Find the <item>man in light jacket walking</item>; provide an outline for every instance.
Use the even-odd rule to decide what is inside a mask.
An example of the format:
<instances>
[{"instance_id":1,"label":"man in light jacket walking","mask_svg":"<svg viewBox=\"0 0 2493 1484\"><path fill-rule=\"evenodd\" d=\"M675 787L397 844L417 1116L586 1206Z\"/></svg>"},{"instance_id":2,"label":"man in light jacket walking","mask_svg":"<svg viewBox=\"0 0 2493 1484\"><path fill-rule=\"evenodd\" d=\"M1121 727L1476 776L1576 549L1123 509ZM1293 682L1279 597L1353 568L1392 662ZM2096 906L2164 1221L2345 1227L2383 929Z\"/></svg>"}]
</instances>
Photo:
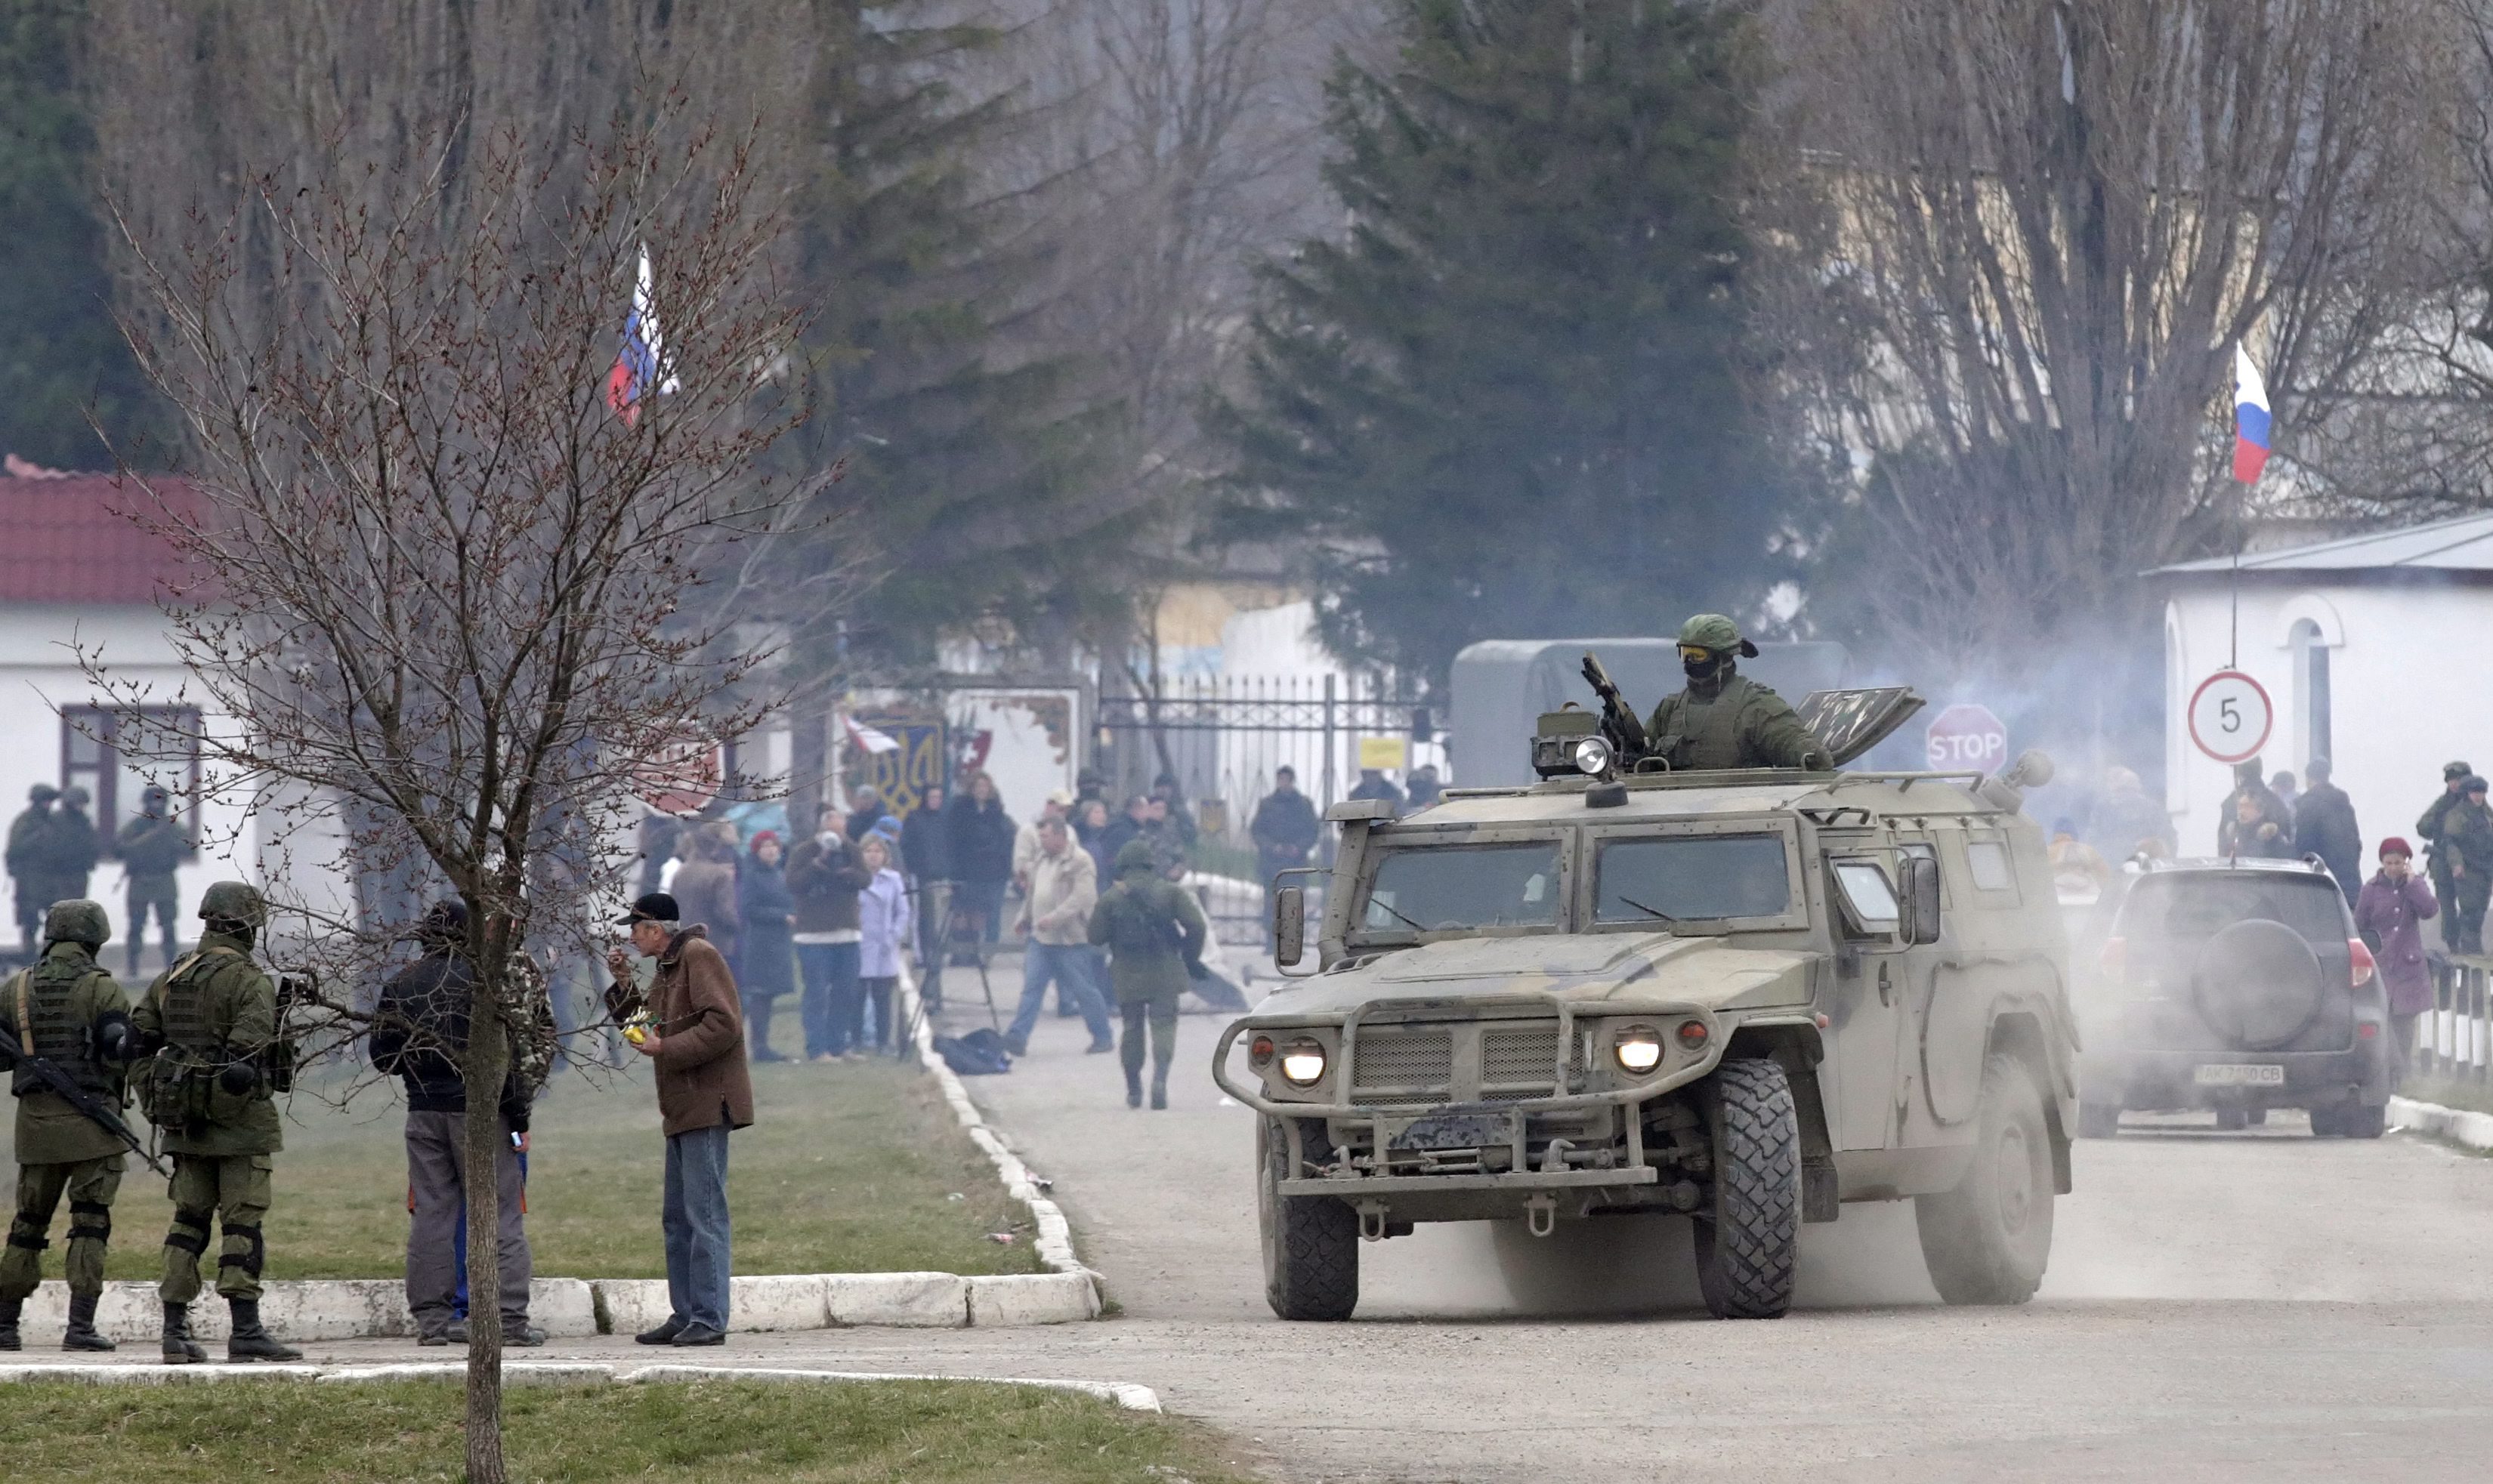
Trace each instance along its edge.
<instances>
[{"instance_id":1,"label":"man in light jacket walking","mask_svg":"<svg viewBox=\"0 0 2493 1484\"><path fill-rule=\"evenodd\" d=\"M753 1124L754 1107L736 991L727 964L698 924L683 925L674 897L653 892L638 899L624 918L634 952L656 961L656 972L646 995L636 986L623 949L610 949L607 1005L619 1021L646 1012L647 1026L626 1040L652 1062L666 1145L662 1216L671 1313L667 1321L635 1337L640 1344L695 1347L722 1345L729 1317L732 1262L727 1183L730 1130Z\"/></svg>"},{"instance_id":2,"label":"man in light jacket walking","mask_svg":"<svg viewBox=\"0 0 2493 1484\"><path fill-rule=\"evenodd\" d=\"M1091 973L1089 923L1098 896L1095 865L1089 853L1073 846L1066 819L1051 816L1040 823L1038 850L1031 862L1022 924L1028 934L1022 999L1006 1035L1007 1048L1016 1055L1026 1054L1028 1042L1051 979L1058 985L1060 997L1071 996L1091 1032L1090 1054L1115 1051L1115 1043L1102 994Z\"/></svg>"}]
</instances>

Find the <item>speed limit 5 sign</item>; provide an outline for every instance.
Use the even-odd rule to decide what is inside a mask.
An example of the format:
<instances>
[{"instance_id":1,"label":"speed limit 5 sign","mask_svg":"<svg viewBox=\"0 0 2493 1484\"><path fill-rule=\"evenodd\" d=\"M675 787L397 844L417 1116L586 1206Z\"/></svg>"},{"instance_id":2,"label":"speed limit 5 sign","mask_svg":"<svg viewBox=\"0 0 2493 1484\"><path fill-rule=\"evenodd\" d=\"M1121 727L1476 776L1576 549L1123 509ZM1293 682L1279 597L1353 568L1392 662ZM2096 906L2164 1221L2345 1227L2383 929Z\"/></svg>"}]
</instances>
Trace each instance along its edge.
<instances>
[{"instance_id":1,"label":"speed limit 5 sign","mask_svg":"<svg viewBox=\"0 0 2493 1484\"><path fill-rule=\"evenodd\" d=\"M2188 711L2191 737L2196 746L2212 759L2229 765L2243 762L2257 756L2269 738L2274 713L2268 692L2246 673L2228 669L2209 676L2194 692Z\"/></svg>"}]
</instances>

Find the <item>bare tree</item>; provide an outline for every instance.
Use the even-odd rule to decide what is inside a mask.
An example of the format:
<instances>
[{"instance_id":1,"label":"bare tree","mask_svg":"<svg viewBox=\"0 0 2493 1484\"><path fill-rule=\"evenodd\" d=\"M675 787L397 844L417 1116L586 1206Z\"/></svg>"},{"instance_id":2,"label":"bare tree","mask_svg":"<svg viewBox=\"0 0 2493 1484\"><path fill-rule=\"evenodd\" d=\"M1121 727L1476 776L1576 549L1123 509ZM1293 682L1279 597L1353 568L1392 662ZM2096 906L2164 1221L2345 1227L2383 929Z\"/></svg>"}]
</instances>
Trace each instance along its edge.
<instances>
[{"instance_id":1,"label":"bare tree","mask_svg":"<svg viewBox=\"0 0 2493 1484\"><path fill-rule=\"evenodd\" d=\"M755 128L722 134L674 96L595 130L414 133L394 152L343 138L261 175L232 212L193 214L177 233L119 212L130 274L144 295L127 329L141 363L180 413L195 457L194 506L164 492L135 508L202 579L168 608L172 636L211 723L201 740L209 786L255 801L263 838L323 839L354 869L419 864L466 904L474 990L461 1069L472 1110L494 1108L513 1038L526 1032L530 947L583 939L590 903L608 886L634 783L748 727L771 702L769 636L737 621L740 576L756 569L809 492L761 480L754 463L788 423L774 369L800 329L770 270L780 221L760 182ZM299 925L289 951L326 986L371 982L407 925L363 923L297 876L274 905ZM466 1477L500 1481L500 1323L489 1298L470 1320ZM618 335L635 307L658 347L640 383L612 384ZM324 990L309 1013L334 1038L361 1029L352 995ZM466 1168L495 1168L499 1120L479 1114L466 1122ZM495 1180L466 1181L469 1232L496 1231ZM471 1292L495 1293L498 1252L490 1238L469 1246ZM98 684L115 685L98 655L87 658Z\"/></svg>"},{"instance_id":2,"label":"bare tree","mask_svg":"<svg viewBox=\"0 0 2493 1484\"><path fill-rule=\"evenodd\" d=\"M2441 81L2432 0L1795 0L1769 8L1784 67L1775 151L1760 169L1760 224L1787 257L1759 310L1759 353L1794 413L1800 450L1843 493L1820 544L1824 573L1852 572L1861 618L1969 676L2004 676L2047 636L2150 656L2139 574L2224 538L2238 497L2221 475L2235 346L2248 345L2285 395L2341 385L2399 310L2394 260L2408 239L2411 173ZM2063 698L2077 716L2135 682L2140 668L2113 663L2084 672L2093 692Z\"/></svg>"}]
</instances>

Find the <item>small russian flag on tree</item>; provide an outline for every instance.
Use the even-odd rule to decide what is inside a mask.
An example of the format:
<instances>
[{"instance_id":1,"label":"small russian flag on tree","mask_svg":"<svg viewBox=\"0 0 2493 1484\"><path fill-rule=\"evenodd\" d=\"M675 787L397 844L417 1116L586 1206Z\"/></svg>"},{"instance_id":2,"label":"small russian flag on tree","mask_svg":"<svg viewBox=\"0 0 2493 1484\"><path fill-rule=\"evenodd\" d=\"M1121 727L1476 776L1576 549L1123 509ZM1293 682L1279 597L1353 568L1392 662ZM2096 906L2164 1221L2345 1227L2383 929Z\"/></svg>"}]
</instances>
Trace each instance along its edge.
<instances>
[{"instance_id":1,"label":"small russian flag on tree","mask_svg":"<svg viewBox=\"0 0 2493 1484\"><path fill-rule=\"evenodd\" d=\"M2262 375L2244 348L2237 343L2237 440L2234 458L2234 478L2245 484L2257 482L2270 452L2271 414Z\"/></svg>"},{"instance_id":2,"label":"small russian flag on tree","mask_svg":"<svg viewBox=\"0 0 2493 1484\"><path fill-rule=\"evenodd\" d=\"M652 267L646 244L640 251L632 309L624 330L618 355L607 381L607 400L611 408L621 414L627 426L636 426L642 400L652 393L675 393L679 387L672 360L667 356L654 304Z\"/></svg>"}]
</instances>

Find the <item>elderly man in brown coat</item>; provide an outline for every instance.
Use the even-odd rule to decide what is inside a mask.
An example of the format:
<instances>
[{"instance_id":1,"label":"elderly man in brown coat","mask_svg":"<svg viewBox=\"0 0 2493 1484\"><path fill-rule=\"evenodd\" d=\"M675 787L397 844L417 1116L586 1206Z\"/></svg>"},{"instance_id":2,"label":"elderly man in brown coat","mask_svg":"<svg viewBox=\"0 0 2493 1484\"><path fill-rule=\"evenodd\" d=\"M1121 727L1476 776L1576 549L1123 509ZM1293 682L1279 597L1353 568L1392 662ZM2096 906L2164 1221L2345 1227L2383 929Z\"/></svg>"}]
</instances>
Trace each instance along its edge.
<instances>
[{"instance_id":1,"label":"elderly man in brown coat","mask_svg":"<svg viewBox=\"0 0 2493 1484\"><path fill-rule=\"evenodd\" d=\"M634 951L656 962L656 972L646 995L635 985L628 961L619 947L608 953L614 982L607 993L608 1007L620 1019L646 1018L626 1030L626 1039L652 1061L667 1147L662 1220L672 1315L664 1323L636 1337L641 1344L693 1347L723 1344L730 1307L731 1236L727 1191L729 1133L755 1121L737 994L730 967L699 924L683 926L675 897L653 892L638 899L625 918Z\"/></svg>"}]
</instances>

